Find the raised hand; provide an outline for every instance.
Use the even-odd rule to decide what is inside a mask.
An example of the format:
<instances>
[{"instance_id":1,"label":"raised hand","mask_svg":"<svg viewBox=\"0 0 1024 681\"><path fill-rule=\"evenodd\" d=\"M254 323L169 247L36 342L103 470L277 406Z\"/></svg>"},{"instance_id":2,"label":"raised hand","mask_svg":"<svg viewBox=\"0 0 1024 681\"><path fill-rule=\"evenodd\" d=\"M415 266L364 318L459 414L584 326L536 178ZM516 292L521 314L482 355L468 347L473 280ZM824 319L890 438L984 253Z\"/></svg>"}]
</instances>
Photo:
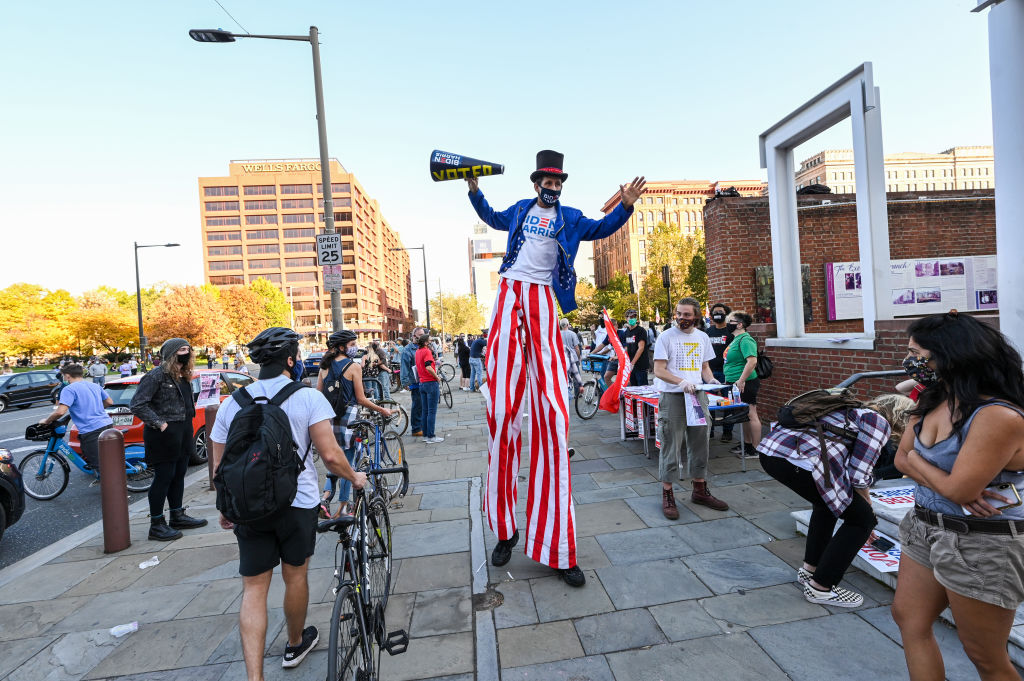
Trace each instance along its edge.
<instances>
[{"instance_id":1,"label":"raised hand","mask_svg":"<svg viewBox=\"0 0 1024 681\"><path fill-rule=\"evenodd\" d=\"M468 185L470 193L474 194L477 193L479 186L479 179L476 177L465 177L466 181Z\"/></svg>"},{"instance_id":2,"label":"raised hand","mask_svg":"<svg viewBox=\"0 0 1024 681\"><path fill-rule=\"evenodd\" d=\"M646 182L644 176L634 178L630 185L620 185L620 194L622 204L627 207L631 207L640 196L644 193Z\"/></svg>"}]
</instances>

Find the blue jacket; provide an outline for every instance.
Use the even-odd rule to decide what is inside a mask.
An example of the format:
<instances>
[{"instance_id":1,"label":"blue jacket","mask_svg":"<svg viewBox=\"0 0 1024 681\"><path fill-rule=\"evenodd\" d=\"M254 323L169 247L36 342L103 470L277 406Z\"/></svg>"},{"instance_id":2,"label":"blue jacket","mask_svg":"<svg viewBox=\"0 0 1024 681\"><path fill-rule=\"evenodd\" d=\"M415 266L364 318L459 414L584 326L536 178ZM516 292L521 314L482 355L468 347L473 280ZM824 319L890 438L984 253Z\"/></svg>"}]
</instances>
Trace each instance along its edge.
<instances>
[{"instance_id":1,"label":"blue jacket","mask_svg":"<svg viewBox=\"0 0 1024 681\"><path fill-rule=\"evenodd\" d=\"M553 226L559 249L556 269L552 273L552 283L557 300L564 314L577 308L575 297L576 276L574 261L581 241L602 239L612 235L626 223L633 211L619 203L613 211L600 220L587 219L580 210L563 205L559 202L555 204L556 216ZM530 207L536 203L535 198L521 200L502 212L496 212L489 205L479 189L475 194L470 193L469 198L480 219L494 229L509 232L505 255L498 273L503 273L515 263L521 248L526 239L522 227Z\"/></svg>"},{"instance_id":2,"label":"blue jacket","mask_svg":"<svg viewBox=\"0 0 1024 681\"><path fill-rule=\"evenodd\" d=\"M415 343L411 342L402 349L400 361L401 369L400 377L403 384L408 385L418 385L418 378L415 368L415 355L418 348Z\"/></svg>"}]
</instances>

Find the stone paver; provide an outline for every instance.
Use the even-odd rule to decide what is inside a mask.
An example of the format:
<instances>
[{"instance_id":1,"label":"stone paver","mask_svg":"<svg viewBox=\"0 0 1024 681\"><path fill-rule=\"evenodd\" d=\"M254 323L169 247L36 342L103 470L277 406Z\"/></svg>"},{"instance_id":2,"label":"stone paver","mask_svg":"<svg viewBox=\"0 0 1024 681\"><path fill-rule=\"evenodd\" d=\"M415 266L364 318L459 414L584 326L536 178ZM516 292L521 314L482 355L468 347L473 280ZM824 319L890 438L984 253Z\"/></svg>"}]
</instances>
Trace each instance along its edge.
<instances>
[{"instance_id":1,"label":"stone paver","mask_svg":"<svg viewBox=\"0 0 1024 681\"><path fill-rule=\"evenodd\" d=\"M393 557L397 559L438 554L469 551L469 520L453 520L434 523L425 523L412 526L399 525L392 528Z\"/></svg>"},{"instance_id":2,"label":"stone paver","mask_svg":"<svg viewBox=\"0 0 1024 681\"><path fill-rule=\"evenodd\" d=\"M617 609L635 608L681 600L704 597L712 595L709 590L686 565L680 557L666 560L654 561L640 565L614 566L598 569L597 574Z\"/></svg>"},{"instance_id":3,"label":"stone paver","mask_svg":"<svg viewBox=\"0 0 1024 681\"><path fill-rule=\"evenodd\" d=\"M683 559L686 563L700 578L702 582L719 594L729 593L741 589L747 590L790 582L795 579L795 572L778 558L761 546L752 546L691 556Z\"/></svg>"},{"instance_id":4,"label":"stone paver","mask_svg":"<svg viewBox=\"0 0 1024 681\"><path fill-rule=\"evenodd\" d=\"M686 600L654 606L648 609L670 641L679 641L721 634L722 630L716 622L700 605L696 600Z\"/></svg>"},{"instance_id":5,"label":"stone paver","mask_svg":"<svg viewBox=\"0 0 1024 681\"><path fill-rule=\"evenodd\" d=\"M648 562L659 559L690 555L694 552L687 542L680 538L673 528L659 527L598 535L596 538L612 565L627 565Z\"/></svg>"},{"instance_id":6,"label":"stone paver","mask_svg":"<svg viewBox=\"0 0 1024 681\"><path fill-rule=\"evenodd\" d=\"M607 659L617 681L649 681L653 679L719 679L733 681L782 681L788 678L764 651L744 634L716 636L657 646L644 650L638 650L609 654ZM818 681L835 677L819 676Z\"/></svg>"},{"instance_id":7,"label":"stone paver","mask_svg":"<svg viewBox=\"0 0 1024 681\"><path fill-rule=\"evenodd\" d=\"M614 607L606 592L592 570L583 570L588 582L584 588L568 586L561 578L556 576L532 580L531 584L534 601L536 605L539 621L544 622L567 619L611 611Z\"/></svg>"},{"instance_id":8,"label":"stone paver","mask_svg":"<svg viewBox=\"0 0 1024 681\"><path fill-rule=\"evenodd\" d=\"M554 662L502 669L502 681L616 681L604 657L600 656L589 656Z\"/></svg>"},{"instance_id":9,"label":"stone paver","mask_svg":"<svg viewBox=\"0 0 1024 681\"><path fill-rule=\"evenodd\" d=\"M585 652L589 655L611 652L665 643L666 639L651 613L644 609L632 609L581 618L575 622L577 633Z\"/></svg>"},{"instance_id":10,"label":"stone paver","mask_svg":"<svg viewBox=\"0 0 1024 681\"><path fill-rule=\"evenodd\" d=\"M471 589L467 586L433 591L425 591L417 593L409 636L424 637L470 631L472 626Z\"/></svg>"},{"instance_id":11,"label":"stone paver","mask_svg":"<svg viewBox=\"0 0 1024 681\"><path fill-rule=\"evenodd\" d=\"M503 604L494 609L494 619L496 628L507 628L539 623L538 616L529 580L506 581L497 587L503 598Z\"/></svg>"},{"instance_id":12,"label":"stone paver","mask_svg":"<svg viewBox=\"0 0 1024 681\"><path fill-rule=\"evenodd\" d=\"M615 532L620 532L637 529L642 529L647 526L636 515L622 499L590 504L577 504L575 510L577 525L577 537L584 537Z\"/></svg>"},{"instance_id":13,"label":"stone paver","mask_svg":"<svg viewBox=\"0 0 1024 681\"><path fill-rule=\"evenodd\" d=\"M471 578L468 552L439 555L433 555L404 559L396 581L393 573L393 593L403 593L441 589L469 584Z\"/></svg>"},{"instance_id":14,"label":"stone paver","mask_svg":"<svg viewBox=\"0 0 1024 681\"><path fill-rule=\"evenodd\" d=\"M498 640L501 668L518 667L569 659L583 656L583 650L571 621L566 620L499 630Z\"/></svg>"},{"instance_id":15,"label":"stone paver","mask_svg":"<svg viewBox=\"0 0 1024 681\"><path fill-rule=\"evenodd\" d=\"M800 590L794 585L787 584L751 590L746 590L742 593L732 593L701 600L700 604L709 615L727 625L733 625L741 627L753 627L815 618L828 615L828 611L823 607L810 603L804 599Z\"/></svg>"},{"instance_id":16,"label":"stone paver","mask_svg":"<svg viewBox=\"0 0 1024 681\"><path fill-rule=\"evenodd\" d=\"M761 544L772 540L771 536L767 534L743 518L737 517L732 517L675 527L675 533L696 553L706 553L740 547Z\"/></svg>"},{"instance_id":17,"label":"stone paver","mask_svg":"<svg viewBox=\"0 0 1024 681\"><path fill-rule=\"evenodd\" d=\"M661 486L658 482L654 494L626 499L626 503L641 519L649 527L664 527L701 521L699 517L685 506L677 505L679 520L670 520L665 517L662 511L662 503ZM636 490L636 485L630 489Z\"/></svg>"},{"instance_id":18,"label":"stone paver","mask_svg":"<svg viewBox=\"0 0 1024 681\"><path fill-rule=\"evenodd\" d=\"M474 648L473 635L469 633L453 634L416 639L410 643L408 650L403 654L392 656L386 654L382 656L380 678L392 681L407 681L447 676L473 671L474 663Z\"/></svg>"}]
</instances>

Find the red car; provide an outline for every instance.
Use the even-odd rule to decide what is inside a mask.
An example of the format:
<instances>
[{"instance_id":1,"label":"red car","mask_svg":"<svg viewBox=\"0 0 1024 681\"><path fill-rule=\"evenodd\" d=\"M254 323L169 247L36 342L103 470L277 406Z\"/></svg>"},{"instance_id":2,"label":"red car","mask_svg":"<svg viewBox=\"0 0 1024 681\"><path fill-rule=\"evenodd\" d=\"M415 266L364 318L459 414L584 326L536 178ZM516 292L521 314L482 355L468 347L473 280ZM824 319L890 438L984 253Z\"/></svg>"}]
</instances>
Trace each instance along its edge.
<instances>
[{"instance_id":1,"label":"red car","mask_svg":"<svg viewBox=\"0 0 1024 681\"><path fill-rule=\"evenodd\" d=\"M129 406L143 375L137 375L108 381L103 388L115 403L105 409L113 420L114 426L124 434L125 444L143 444L143 422L130 412ZM236 389L254 382L253 378L246 374L234 371L213 369L197 369L192 378L193 400L198 401L201 383L201 376L209 374L217 375L221 402ZM197 408L193 423L195 454L191 460L191 464L204 464L207 460L207 449L205 419L205 408ZM76 453L81 453L77 427L73 425L69 430L68 443Z\"/></svg>"}]
</instances>

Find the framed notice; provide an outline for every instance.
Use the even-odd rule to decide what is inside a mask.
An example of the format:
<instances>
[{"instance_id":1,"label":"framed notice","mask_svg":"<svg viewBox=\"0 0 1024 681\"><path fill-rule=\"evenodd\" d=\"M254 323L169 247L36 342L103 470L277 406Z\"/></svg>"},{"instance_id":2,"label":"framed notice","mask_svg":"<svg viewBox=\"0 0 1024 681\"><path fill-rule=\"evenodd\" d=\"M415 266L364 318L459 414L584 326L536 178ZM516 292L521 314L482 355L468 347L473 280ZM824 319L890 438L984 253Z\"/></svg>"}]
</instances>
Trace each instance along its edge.
<instances>
[{"instance_id":1,"label":"framed notice","mask_svg":"<svg viewBox=\"0 0 1024 681\"><path fill-rule=\"evenodd\" d=\"M888 287L891 297L894 316L916 316L945 312L952 308L965 311L988 310L998 309L998 298L995 255L891 260L891 275ZM825 263L828 320L859 319L863 316L860 262Z\"/></svg>"}]
</instances>

